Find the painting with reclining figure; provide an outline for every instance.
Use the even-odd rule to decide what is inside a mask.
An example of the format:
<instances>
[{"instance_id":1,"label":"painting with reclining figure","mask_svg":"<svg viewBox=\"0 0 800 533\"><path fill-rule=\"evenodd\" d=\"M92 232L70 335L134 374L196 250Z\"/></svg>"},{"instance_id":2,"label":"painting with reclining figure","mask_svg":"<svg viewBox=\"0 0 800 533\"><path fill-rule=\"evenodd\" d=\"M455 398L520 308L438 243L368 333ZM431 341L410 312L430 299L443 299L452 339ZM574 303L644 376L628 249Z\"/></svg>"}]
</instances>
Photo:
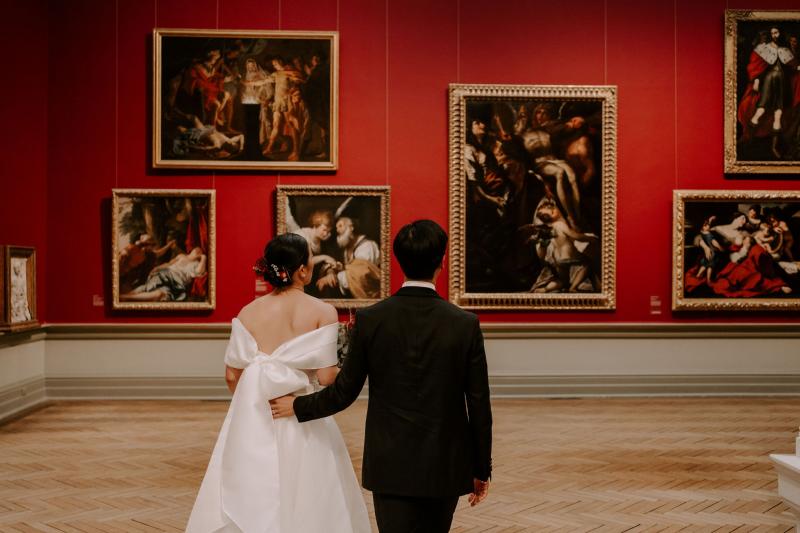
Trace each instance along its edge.
<instances>
[{"instance_id":1,"label":"painting with reclining figure","mask_svg":"<svg viewBox=\"0 0 800 533\"><path fill-rule=\"evenodd\" d=\"M112 200L112 288L114 309L145 310L194 310L213 309L215 304L215 192L211 190L148 190L114 189Z\"/></svg>"},{"instance_id":2,"label":"painting with reclining figure","mask_svg":"<svg viewBox=\"0 0 800 533\"><path fill-rule=\"evenodd\" d=\"M581 87L450 85L450 208L451 212L450 293L453 302L468 308L541 309L610 309L614 307L615 115L615 89L611 87Z\"/></svg>"},{"instance_id":3,"label":"painting with reclining figure","mask_svg":"<svg viewBox=\"0 0 800 533\"><path fill-rule=\"evenodd\" d=\"M800 242L795 236L800 234L800 191L674 191L674 249L673 310L795 310L800 309Z\"/></svg>"},{"instance_id":4,"label":"painting with reclining figure","mask_svg":"<svg viewBox=\"0 0 800 533\"><path fill-rule=\"evenodd\" d=\"M153 159L155 167L186 168L219 168L307 170L332 170L337 168L337 32L274 32L156 29L154 33L154 128Z\"/></svg>"}]
</instances>

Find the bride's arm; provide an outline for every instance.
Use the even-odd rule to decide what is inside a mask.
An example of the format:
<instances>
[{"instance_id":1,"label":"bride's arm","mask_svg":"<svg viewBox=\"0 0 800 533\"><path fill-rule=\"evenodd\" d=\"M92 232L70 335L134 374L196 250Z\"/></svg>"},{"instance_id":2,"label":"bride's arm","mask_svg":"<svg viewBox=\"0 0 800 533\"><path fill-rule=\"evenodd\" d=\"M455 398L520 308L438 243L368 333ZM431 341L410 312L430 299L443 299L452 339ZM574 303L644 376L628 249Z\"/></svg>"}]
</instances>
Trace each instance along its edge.
<instances>
[{"instance_id":1,"label":"bride's arm","mask_svg":"<svg viewBox=\"0 0 800 533\"><path fill-rule=\"evenodd\" d=\"M321 368L316 371L316 375L320 385L324 386L328 386L334 382L339 371L338 366L330 366L332 367Z\"/></svg>"},{"instance_id":2,"label":"bride's arm","mask_svg":"<svg viewBox=\"0 0 800 533\"><path fill-rule=\"evenodd\" d=\"M243 371L243 369L234 368L226 365L225 377L226 383L231 393L234 393L240 377Z\"/></svg>"}]
</instances>

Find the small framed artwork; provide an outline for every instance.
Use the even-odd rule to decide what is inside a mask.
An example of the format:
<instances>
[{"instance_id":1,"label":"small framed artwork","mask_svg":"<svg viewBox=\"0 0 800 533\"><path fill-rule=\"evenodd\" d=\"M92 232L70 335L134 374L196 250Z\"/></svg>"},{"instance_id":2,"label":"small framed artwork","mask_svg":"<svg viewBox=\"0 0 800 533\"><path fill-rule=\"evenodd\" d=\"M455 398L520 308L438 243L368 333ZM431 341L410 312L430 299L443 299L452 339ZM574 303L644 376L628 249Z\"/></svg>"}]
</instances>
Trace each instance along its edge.
<instances>
[{"instance_id":1,"label":"small framed artwork","mask_svg":"<svg viewBox=\"0 0 800 533\"><path fill-rule=\"evenodd\" d=\"M800 243L796 236L800 235L800 191L695 191L679 190L674 192L673 239L674 262L673 275L673 310L800 310Z\"/></svg>"},{"instance_id":2,"label":"small framed artwork","mask_svg":"<svg viewBox=\"0 0 800 533\"><path fill-rule=\"evenodd\" d=\"M776 174L795 174L800 172L800 11L727 10L725 16L725 62L724 99L725 103L724 158L724 172L735 174L769 173Z\"/></svg>"},{"instance_id":3,"label":"small framed artwork","mask_svg":"<svg viewBox=\"0 0 800 533\"><path fill-rule=\"evenodd\" d=\"M16 246L0 246L0 271L2 275L0 282L0 292L2 299L0 306L0 331L8 331L15 332L38 327L36 304L36 248Z\"/></svg>"},{"instance_id":4,"label":"small framed artwork","mask_svg":"<svg viewBox=\"0 0 800 533\"><path fill-rule=\"evenodd\" d=\"M390 289L390 186L277 186L277 234L292 232L302 236L309 242L313 256L314 276L311 283L306 286L306 292L327 301L339 308L355 308L370 305L388 296Z\"/></svg>"},{"instance_id":5,"label":"small framed artwork","mask_svg":"<svg viewBox=\"0 0 800 533\"><path fill-rule=\"evenodd\" d=\"M615 306L616 122L616 88L608 86L450 85L450 255L450 298L453 303L471 309L560 310L613 310Z\"/></svg>"},{"instance_id":6,"label":"small framed artwork","mask_svg":"<svg viewBox=\"0 0 800 533\"><path fill-rule=\"evenodd\" d=\"M186 168L276 170L335 170L337 166L338 140L338 32L257 31L154 29L153 162L155 168Z\"/></svg>"},{"instance_id":7,"label":"small framed artwork","mask_svg":"<svg viewBox=\"0 0 800 533\"><path fill-rule=\"evenodd\" d=\"M209 310L215 307L216 238L215 229L215 190L158 190L114 189L112 200L112 309L131 310Z\"/></svg>"}]
</instances>

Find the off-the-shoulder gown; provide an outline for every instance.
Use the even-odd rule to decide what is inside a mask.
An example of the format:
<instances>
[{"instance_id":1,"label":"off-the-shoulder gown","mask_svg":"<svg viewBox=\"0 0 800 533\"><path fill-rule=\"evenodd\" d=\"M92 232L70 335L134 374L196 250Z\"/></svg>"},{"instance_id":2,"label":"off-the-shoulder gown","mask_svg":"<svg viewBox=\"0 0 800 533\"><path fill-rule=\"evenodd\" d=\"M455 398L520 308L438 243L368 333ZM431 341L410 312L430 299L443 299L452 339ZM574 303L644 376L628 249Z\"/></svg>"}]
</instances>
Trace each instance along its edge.
<instances>
[{"instance_id":1,"label":"off-the-shoulder gown","mask_svg":"<svg viewBox=\"0 0 800 533\"><path fill-rule=\"evenodd\" d=\"M267 400L288 394L308 394L316 390L315 369L336 365L337 324L328 325L296 337L282 344L270 354L261 352L253 336L238 319L233 319L230 341L225 354L225 364L243 370L223 424L187 526L187 532L302 533L368 533L370 528L366 506L339 428L331 417L300 424L294 417L273 420Z\"/></svg>"}]
</instances>

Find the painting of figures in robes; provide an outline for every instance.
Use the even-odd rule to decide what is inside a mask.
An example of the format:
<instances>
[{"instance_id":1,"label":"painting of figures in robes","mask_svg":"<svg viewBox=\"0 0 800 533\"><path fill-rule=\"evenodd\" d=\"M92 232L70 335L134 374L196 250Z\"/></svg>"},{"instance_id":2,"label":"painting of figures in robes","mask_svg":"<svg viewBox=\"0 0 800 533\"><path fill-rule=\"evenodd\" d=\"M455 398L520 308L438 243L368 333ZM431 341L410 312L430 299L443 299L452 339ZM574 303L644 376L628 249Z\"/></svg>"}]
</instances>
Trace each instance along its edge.
<instances>
[{"instance_id":1,"label":"painting of figures in robes","mask_svg":"<svg viewBox=\"0 0 800 533\"><path fill-rule=\"evenodd\" d=\"M675 262L673 286L673 310L751 310L755 309L778 310L800 309L800 239L794 236L800 236L800 191L674 191L674 242Z\"/></svg>"},{"instance_id":2,"label":"painting of figures in robes","mask_svg":"<svg viewBox=\"0 0 800 533\"><path fill-rule=\"evenodd\" d=\"M757 11L727 10L726 15L725 68L725 171L731 173L773 173L777 174L800 173L800 11Z\"/></svg>"},{"instance_id":3,"label":"painting of figures in robes","mask_svg":"<svg viewBox=\"0 0 800 533\"><path fill-rule=\"evenodd\" d=\"M450 85L450 298L455 304L474 309L613 309L615 305L615 211L616 91L614 87L574 87L479 85Z\"/></svg>"},{"instance_id":4,"label":"painting of figures in robes","mask_svg":"<svg viewBox=\"0 0 800 533\"><path fill-rule=\"evenodd\" d=\"M338 36L337 32L271 32L155 29L154 34L154 123L153 159L155 167L182 168L304 170L332 170L337 168Z\"/></svg>"},{"instance_id":5,"label":"painting of figures in robes","mask_svg":"<svg viewBox=\"0 0 800 533\"><path fill-rule=\"evenodd\" d=\"M325 300L339 308L352 308L370 305L389 295L389 270L391 253L389 204L390 188L383 186L277 186L277 233L295 233L304 237L310 245L313 268L312 282L306 286L306 293Z\"/></svg>"},{"instance_id":6,"label":"painting of figures in robes","mask_svg":"<svg viewBox=\"0 0 800 533\"><path fill-rule=\"evenodd\" d=\"M112 307L116 309L139 310L209 310L215 308L215 192L211 190L154 190L114 189L112 200Z\"/></svg>"}]
</instances>

